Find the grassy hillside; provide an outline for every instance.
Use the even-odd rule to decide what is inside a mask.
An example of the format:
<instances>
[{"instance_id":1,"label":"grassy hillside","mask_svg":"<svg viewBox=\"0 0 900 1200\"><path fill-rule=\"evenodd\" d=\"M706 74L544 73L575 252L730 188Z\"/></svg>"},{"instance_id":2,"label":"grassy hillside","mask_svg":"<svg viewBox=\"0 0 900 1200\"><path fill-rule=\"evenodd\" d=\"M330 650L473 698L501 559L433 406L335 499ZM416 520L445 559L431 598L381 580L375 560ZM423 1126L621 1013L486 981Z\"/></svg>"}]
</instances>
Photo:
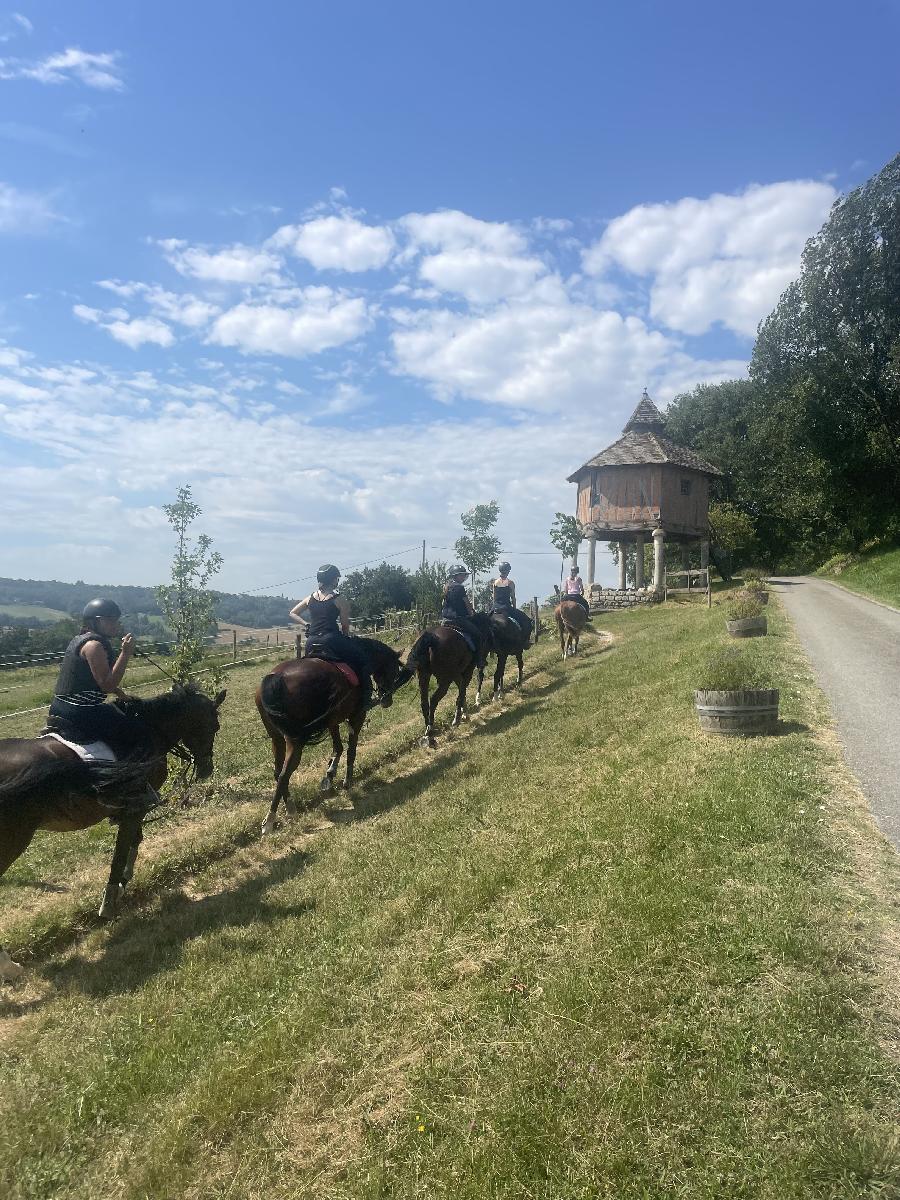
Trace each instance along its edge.
<instances>
[{"instance_id":1,"label":"grassy hillside","mask_svg":"<svg viewBox=\"0 0 900 1200\"><path fill-rule=\"evenodd\" d=\"M150 828L125 916L111 929L98 929L89 915L100 889L111 834L44 835L0 887L0 937L28 961L29 981L3 993L4 1088L0 1089L0 1191L6 1197L327 1197L758 1198L887 1197L900 1191L895 1129L899 1074L885 1047L891 1035L881 938L890 917L878 894L893 863L857 809L827 735L824 706L775 605L770 605L771 637L744 648L773 662L783 686L782 736L737 743L700 736L690 698L698 657L723 635L719 605L605 616L612 641L586 637L582 659L563 664L549 642L531 652L525 689L443 736L437 753L422 751L413 691L367 724L355 804L331 799L263 844L256 838L271 780L265 744L250 699L258 668L233 672L214 781L201 809L172 809ZM327 755L320 746L297 775L297 794L312 798ZM3 730L27 732L24 717Z\"/></svg>"},{"instance_id":2,"label":"grassy hillside","mask_svg":"<svg viewBox=\"0 0 900 1200\"><path fill-rule=\"evenodd\" d=\"M900 608L900 547L875 550L858 558L854 556L832 559L816 572L819 576L831 579L855 591Z\"/></svg>"},{"instance_id":3,"label":"grassy hillside","mask_svg":"<svg viewBox=\"0 0 900 1200\"><path fill-rule=\"evenodd\" d=\"M71 613L35 604L17 604L2 602L0 606L0 625L20 622L30 620L45 622L52 622L69 619Z\"/></svg>"}]
</instances>

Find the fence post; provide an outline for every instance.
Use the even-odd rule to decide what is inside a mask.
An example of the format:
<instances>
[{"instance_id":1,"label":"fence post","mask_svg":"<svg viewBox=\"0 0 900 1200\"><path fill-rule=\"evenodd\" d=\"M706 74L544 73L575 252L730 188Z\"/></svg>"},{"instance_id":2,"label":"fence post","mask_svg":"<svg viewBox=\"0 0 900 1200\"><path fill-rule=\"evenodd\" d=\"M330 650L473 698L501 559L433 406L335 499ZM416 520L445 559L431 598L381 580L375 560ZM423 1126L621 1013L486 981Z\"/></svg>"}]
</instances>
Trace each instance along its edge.
<instances>
[{"instance_id":1,"label":"fence post","mask_svg":"<svg viewBox=\"0 0 900 1200\"><path fill-rule=\"evenodd\" d=\"M232 645L233 655L233 662L237 662L237 635L236 630L232 630L233 646Z\"/></svg>"},{"instance_id":2,"label":"fence post","mask_svg":"<svg viewBox=\"0 0 900 1200\"><path fill-rule=\"evenodd\" d=\"M299 659L302 657L302 633L298 632L295 637L296 654L296 658Z\"/></svg>"},{"instance_id":3,"label":"fence post","mask_svg":"<svg viewBox=\"0 0 900 1200\"><path fill-rule=\"evenodd\" d=\"M534 637L535 643L538 641L540 630L540 623L538 599L535 595L532 602L535 631Z\"/></svg>"}]
</instances>

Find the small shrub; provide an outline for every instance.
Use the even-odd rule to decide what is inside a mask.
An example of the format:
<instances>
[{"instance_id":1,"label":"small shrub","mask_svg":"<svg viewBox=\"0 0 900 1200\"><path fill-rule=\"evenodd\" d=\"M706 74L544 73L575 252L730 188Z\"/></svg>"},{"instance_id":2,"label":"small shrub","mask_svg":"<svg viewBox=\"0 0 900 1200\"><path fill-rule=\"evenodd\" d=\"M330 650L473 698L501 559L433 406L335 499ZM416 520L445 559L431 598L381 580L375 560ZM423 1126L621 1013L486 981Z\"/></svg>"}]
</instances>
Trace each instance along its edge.
<instances>
[{"instance_id":1,"label":"small shrub","mask_svg":"<svg viewBox=\"0 0 900 1200\"><path fill-rule=\"evenodd\" d=\"M758 568L748 568L742 571L742 576L745 587L749 587L763 584L763 574Z\"/></svg>"},{"instance_id":2,"label":"small shrub","mask_svg":"<svg viewBox=\"0 0 900 1200\"><path fill-rule=\"evenodd\" d=\"M738 647L726 647L715 652L706 659L701 669L697 686L698 690L729 691L767 689L774 687L770 674L752 652Z\"/></svg>"},{"instance_id":3,"label":"small shrub","mask_svg":"<svg viewBox=\"0 0 900 1200\"><path fill-rule=\"evenodd\" d=\"M726 606L727 619L734 621L757 617L762 614L762 605L758 599L748 591L743 590L736 593Z\"/></svg>"},{"instance_id":4,"label":"small shrub","mask_svg":"<svg viewBox=\"0 0 900 1200\"><path fill-rule=\"evenodd\" d=\"M819 567L816 573L820 575L839 575L849 567L860 561L860 555L852 553L835 554Z\"/></svg>"}]
</instances>

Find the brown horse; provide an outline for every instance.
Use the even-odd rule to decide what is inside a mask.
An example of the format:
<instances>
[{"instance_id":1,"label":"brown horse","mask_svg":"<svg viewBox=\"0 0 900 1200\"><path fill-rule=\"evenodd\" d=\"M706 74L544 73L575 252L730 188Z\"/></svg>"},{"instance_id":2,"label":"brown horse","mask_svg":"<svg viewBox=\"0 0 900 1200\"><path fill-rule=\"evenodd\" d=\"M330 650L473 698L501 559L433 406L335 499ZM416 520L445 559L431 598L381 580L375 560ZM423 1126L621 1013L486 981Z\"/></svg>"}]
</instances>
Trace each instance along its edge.
<instances>
[{"instance_id":1,"label":"brown horse","mask_svg":"<svg viewBox=\"0 0 900 1200\"><path fill-rule=\"evenodd\" d=\"M256 693L256 704L262 721L272 741L276 786L269 812L261 828L264 835L275 831L277 806L283 800L288 817L296 817L297 809L289 793L290 779L299 764L304 747L321 740L331 732L333 753L320 784L320 792L331 793L343 748L339 726L346 721L349 727L344 790L351 788L358 740L366 715L359 685L353 685L339 665L321 658L309 657L283 661L262 679ZM381 705L389 708L395 691L412 677L412 671L404 667L397 652L377 639L360 638L372 667Z\"/></svg>"},{"instance_id":2,"label":"brown horse","mask_svg":"<svg viewBox=\"0 0 900 1200\"><path fill-rule=\"evenodd\" d=\"M227 695L222 690L213 701L191 684L175 686L170 693L146 700L129 698L122 706L141 718L152 737L153 752L151 757L119 762L84 762L75 751L52 738L0 740L0 876L26 850L38 828L64 832L89 828L107 817L119 823L109 878L99 912L101 918L113 917L123 890L132 877L142 836L142 823L149 806L148 784L158 790L167 778L167 754L176 749L193 762L198 778L205 779L213 772L213 740L219 727L218 709ZM0 979L12 979L22 971L0 947Z\"/></svg>"},{"instance_id":3,"label":"brown horse","mask_svg":"<svg viewBox=\"0 0 900 1200\"><path fill-rule=\"evenodd\" d=\"M476 666L477 658L460 632L451 625L442 624L427 630L416 641L407 658L407 666L416 672L419 684L421 708L425 724L425 731L421 743L431 748L437 748L434 733L435 711L453 683L458 689L456 711L451 724L455 726L468 719L466 700L466 692ZM471 621L482 630L487 645L491 645L491 635L485 614L475 614ZM429 701L429 685L432 675L436 680L437 686ZM480 693L476 698L476 704L480 702Z\"/></svg>"},{"instance_id":4,"label":"brown horse","mask_svg":"<svg viewBox=\"0 0 900 1200\"><path fill-rule=\"evenodd\" d=\"M497 660L493 681L494 686L493 695L494 701L503 695L503 681L507 660L511 656L516 659L518 670L517 684L521 687L523 679L523 652L530 642L530 634L534 624L528 619L529 628L527 632L515 619L504 614L493 612L490 617L493 647ZM477 677L476 704L480 703L480 697L483 684L484 671L479 667Z\"/></svg>"},{"instance_id":5,"label":"brown horse","mask_svg":"<svg viewBox=\"0 0 900 1200\"><path fill-rule=\"evenodd\" d=\"M555 607L555 615L560 638L561 653L563 658L576 654L581 633L587 622L588 614L584 607L576 601L564 600Z\"/></svg>"}]
</instances>

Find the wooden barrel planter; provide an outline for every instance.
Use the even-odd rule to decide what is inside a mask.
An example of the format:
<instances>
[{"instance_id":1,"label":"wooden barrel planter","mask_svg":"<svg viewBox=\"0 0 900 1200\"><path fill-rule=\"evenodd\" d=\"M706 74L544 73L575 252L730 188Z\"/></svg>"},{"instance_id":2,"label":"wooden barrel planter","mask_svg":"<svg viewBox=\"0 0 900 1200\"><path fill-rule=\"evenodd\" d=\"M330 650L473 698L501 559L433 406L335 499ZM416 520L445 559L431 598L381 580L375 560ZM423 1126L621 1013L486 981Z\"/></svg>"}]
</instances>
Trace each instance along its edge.
<instances>
[{"instance_id":1,"label":"wooden barrel planter","mask_svg":"<svg viewBox=\"0 0 900 1200\"><path fill-rule=\"evenodd\" d=\"M695 704L701 728L705 732L728 736L743 736L765 734L774 734L777 730L779 702L779 689L754 689L752 690L723 691L699 690L695 692Z\"/></svg>"},{"instance_id":2,"label":"wooden barrel planter","mask_svg":"<svg viewBox=\"0 0 900 1200\"><path fill-rule=\"evenodd\" d=\"M726 621L726 626L730 636L738 638L754 637L767 635L767 618L762 615L757 617L751 617Z\"/></svg>"}]
</instances>

